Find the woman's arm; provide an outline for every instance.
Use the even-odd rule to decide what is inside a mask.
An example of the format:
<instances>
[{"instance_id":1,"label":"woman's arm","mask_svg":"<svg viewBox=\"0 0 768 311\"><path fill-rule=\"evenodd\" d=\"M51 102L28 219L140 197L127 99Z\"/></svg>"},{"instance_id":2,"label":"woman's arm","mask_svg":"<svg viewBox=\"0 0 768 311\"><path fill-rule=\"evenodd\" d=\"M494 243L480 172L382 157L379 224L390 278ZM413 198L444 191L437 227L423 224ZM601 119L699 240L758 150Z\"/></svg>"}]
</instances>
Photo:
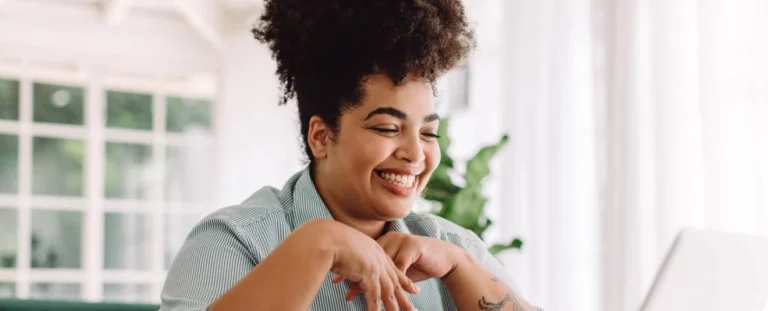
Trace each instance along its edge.
<instances>
[{"instance_id":1,"label":"woman's arm","mask_svg":"<svg viewBox=\"0 0 768 311\"><path fill-rule=\"evenodd\" d=\"M349 226L332 220L320 219L308 221L290 234L263 259L257 263L244 241L250 239L224 219L214 218L203 221L194 229L170 269L162 295L161 311L222 310L308 310L330 271L339 276L366 284L365 295L369 311L380 311L382 302L388 311L402 310L409 311L415 310L406 293L417 293L418 289L405 274L398 270L392 261L374 240ZM381 297L395 297L383 301Z\"/></svg>"},{"instance_id":2,"label":"woman's arm","mask_svg":"<svg viewBox=\"0 0 768 311\"><path fill-rule=\"evenodd\" d=\"M470 310L493 311L505 310L514 311L532 311L531 307L523 299L510 289L473 256L465 251L458 261L454 270L442 278L442 280L448 289L458 310Z\"/></svg>"},{"instance_id":3,"label":"woman's arm","mask_svg":"<svg viewBox=\"0 0 768 311\"><path fill-rule=\"evenodd\" d=\"M302 226L292 233L261 262L234 286L221 296L208 309L212 311L223 310L308 310L311 304L333 264L333 252L330 234L324 234L321 227L323 222L315 221Z\"/></svg>"},{"instance_id":4,"label":"woman's arm","mask_svg":"<svg viewBox=\"0 0 768 311\"><path fill-rule=\"evenodd\" d=\"M451 243L434 238L394 232L389 232L377 240L399 268L415 281L419 281L431 278L440 278L448 289L458 310L462 311L471 310L507 310L518 311L539 310L534 308L530 308L523 298L512 288L513 284L508 278L500 265L484 247L483 243L475 235L468 235L470 248L478 252L482 261L465 249ZM354 285L350 290L350 295L355 295L361 290Z\"/></svg>"}]
</instances>

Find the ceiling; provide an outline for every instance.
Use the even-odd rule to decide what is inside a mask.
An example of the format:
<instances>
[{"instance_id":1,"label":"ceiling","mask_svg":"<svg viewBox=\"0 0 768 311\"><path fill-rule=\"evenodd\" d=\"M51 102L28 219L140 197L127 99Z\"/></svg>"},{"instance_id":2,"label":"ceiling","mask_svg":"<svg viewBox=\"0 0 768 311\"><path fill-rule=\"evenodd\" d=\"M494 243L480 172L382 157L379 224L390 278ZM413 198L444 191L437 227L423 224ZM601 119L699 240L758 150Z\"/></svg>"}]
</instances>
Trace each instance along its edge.
<instances>
[{"instance_id":1,"label":"ceiling","mask_svg":"<svg viewBox=\"0 0 768 311\"><path fill-rule=\"evenodd\" d=\"M100 6L107 6L111 3L123 3L133 9L141 11L146 11L162 13L173 13L177 11L174 0L45 0L50 2L54 2L80 4L90 4ZM245 9L249 9L262 4L262 0L181 0L181 2L188 2L192 3L204 1L209 1L217 4L223 12L236 12Z\"/></svg>"},{"instance_id":2,"label":"ceiling","mask_svg":"<svg viewBox=\"0 0 768 311\"><path fill-rule=\"evenodd\" d=\"M220 50L223 46L222 40L223 32L231 23L245 23L253 19L254 15L259 12L263 4L263 0L11 0L44 5L55 5L61 7L77 7L97 10L102 14L104 23L108 25L119 25L125 20L139 15L159 17L163 19L176 19L184 21L190 26L190 30L195 31L215 49Z\"/></svg>"}]
</instances>

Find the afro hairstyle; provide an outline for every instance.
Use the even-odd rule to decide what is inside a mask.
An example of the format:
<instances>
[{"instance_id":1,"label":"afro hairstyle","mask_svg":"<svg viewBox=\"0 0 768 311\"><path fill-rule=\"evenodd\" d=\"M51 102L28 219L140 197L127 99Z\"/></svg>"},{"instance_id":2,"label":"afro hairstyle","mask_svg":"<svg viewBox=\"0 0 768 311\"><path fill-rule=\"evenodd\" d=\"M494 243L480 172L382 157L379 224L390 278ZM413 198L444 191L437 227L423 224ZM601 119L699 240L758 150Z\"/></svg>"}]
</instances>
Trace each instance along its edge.
<instances>
[{"instance_id":1,"label":"afro hairstyle","mask_svg":"<svg viewBox=\"0 0 768 311\"><path fill-rule=\"evenodd\" d=\"M434 84L440 76L460 64L475 45L473 31L469 26L461 0L266 0L262 16L252 31L256 39L269 47L277 65L276 73L283 88L279 104L285 104L289 99L296 98L305 153L311 165L315 160L307 143L309 119L316 114L328 125L333 133L338 133L338 120L343 111L359 104L363 97L362 84L370 74L385 74L398 86L410 74Z\"/></svg>"}]
</instances>

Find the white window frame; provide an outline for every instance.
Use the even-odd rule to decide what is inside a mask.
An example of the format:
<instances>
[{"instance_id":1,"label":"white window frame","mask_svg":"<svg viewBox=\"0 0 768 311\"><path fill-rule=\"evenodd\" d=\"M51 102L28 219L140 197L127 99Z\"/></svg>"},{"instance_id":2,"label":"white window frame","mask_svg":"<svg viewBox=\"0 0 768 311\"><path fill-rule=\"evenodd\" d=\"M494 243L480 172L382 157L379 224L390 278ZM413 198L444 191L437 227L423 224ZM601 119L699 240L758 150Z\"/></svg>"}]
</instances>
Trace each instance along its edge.
<instances>
[{"instance_id":1,"label":"white window frame","mask_svg":"<svg viewBox=\"0 0 768 311\"><path fill-rule=\"evenodd\" d=\"M17 253L15 269L0 269L0 283L7 282L15 284L15 297L22 299L30 298L31 283L74 283L81 286L80 300L96 302L103 300L103 286L107 284L130 285L138 284L150 286L151 302L158 302L167 271L165 267L165 216L182 214L201 217L208 213L209 204L189 204L164 202L163 194L166 146L186 146L202 140L207 146L214 146L216 125L214 115L216 99L215 88L197 88L166 77L140 78L129 78L108 74L99 68L82 66L76 71L56 70L22 63L11 66L0 64L0 77L19 81L19 117L18 121L0 120L0 134L16 135L19 141L18 182L17 195L0 195L0 206L14 207L17 212ZM56 210L74 210L83 212L81 269L30 269L31 210L33 206L54 206ZM83 198L32 195L32 149L33 137L74 138L83 141L85 148ZM104 212L138 213L151 216L151 267L147 271L104 270ZM152 146L152 172L158 175L152 180L158 184L149 186L148 200L117 200L104 198L105 154L105 142L129 142ZM35 82L75 85L83 88L86 93L83 125L46 124L33 122L33 86ZM153 126L151 131L106 128L106 89L138 92L153 95ZM193 135L166 133L166 95L211 100L211 133Z\"/></svg>"}]
</instances>

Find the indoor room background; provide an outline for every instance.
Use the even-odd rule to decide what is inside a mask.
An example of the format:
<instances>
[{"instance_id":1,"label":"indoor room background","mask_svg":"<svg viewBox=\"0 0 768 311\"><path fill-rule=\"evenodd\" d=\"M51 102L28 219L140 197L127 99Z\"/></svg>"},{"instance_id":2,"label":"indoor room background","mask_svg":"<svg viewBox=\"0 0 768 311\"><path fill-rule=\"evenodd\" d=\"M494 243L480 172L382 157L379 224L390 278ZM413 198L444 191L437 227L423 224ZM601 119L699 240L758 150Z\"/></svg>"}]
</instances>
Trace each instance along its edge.
<instances>
[{"instance_id":1,"label":"indoor room background","mask_svg":"<svg viewBox=\"0 0 768 311\"><path fill-rule=\"evenodd\" d=\"M637 310L675 233L688 226L768 236L768 0L464 0L476 30L477 47L465 66L438 80L439 112L449 120L450 155L460 164L505 133L510 140L494 159L483 191L490 198L484 214L494 222L484 237L490 244L520 237L523 247L498 254L524 295L546 310ZM0 5L0 298L158 303L167 268L193 225L217 208L239 203L263 185L278 187L302 166L295 102L278 107L279 87L270 53L249 33L262 8L262 0L1 0Z\"/></svg>"}]
</instances>

